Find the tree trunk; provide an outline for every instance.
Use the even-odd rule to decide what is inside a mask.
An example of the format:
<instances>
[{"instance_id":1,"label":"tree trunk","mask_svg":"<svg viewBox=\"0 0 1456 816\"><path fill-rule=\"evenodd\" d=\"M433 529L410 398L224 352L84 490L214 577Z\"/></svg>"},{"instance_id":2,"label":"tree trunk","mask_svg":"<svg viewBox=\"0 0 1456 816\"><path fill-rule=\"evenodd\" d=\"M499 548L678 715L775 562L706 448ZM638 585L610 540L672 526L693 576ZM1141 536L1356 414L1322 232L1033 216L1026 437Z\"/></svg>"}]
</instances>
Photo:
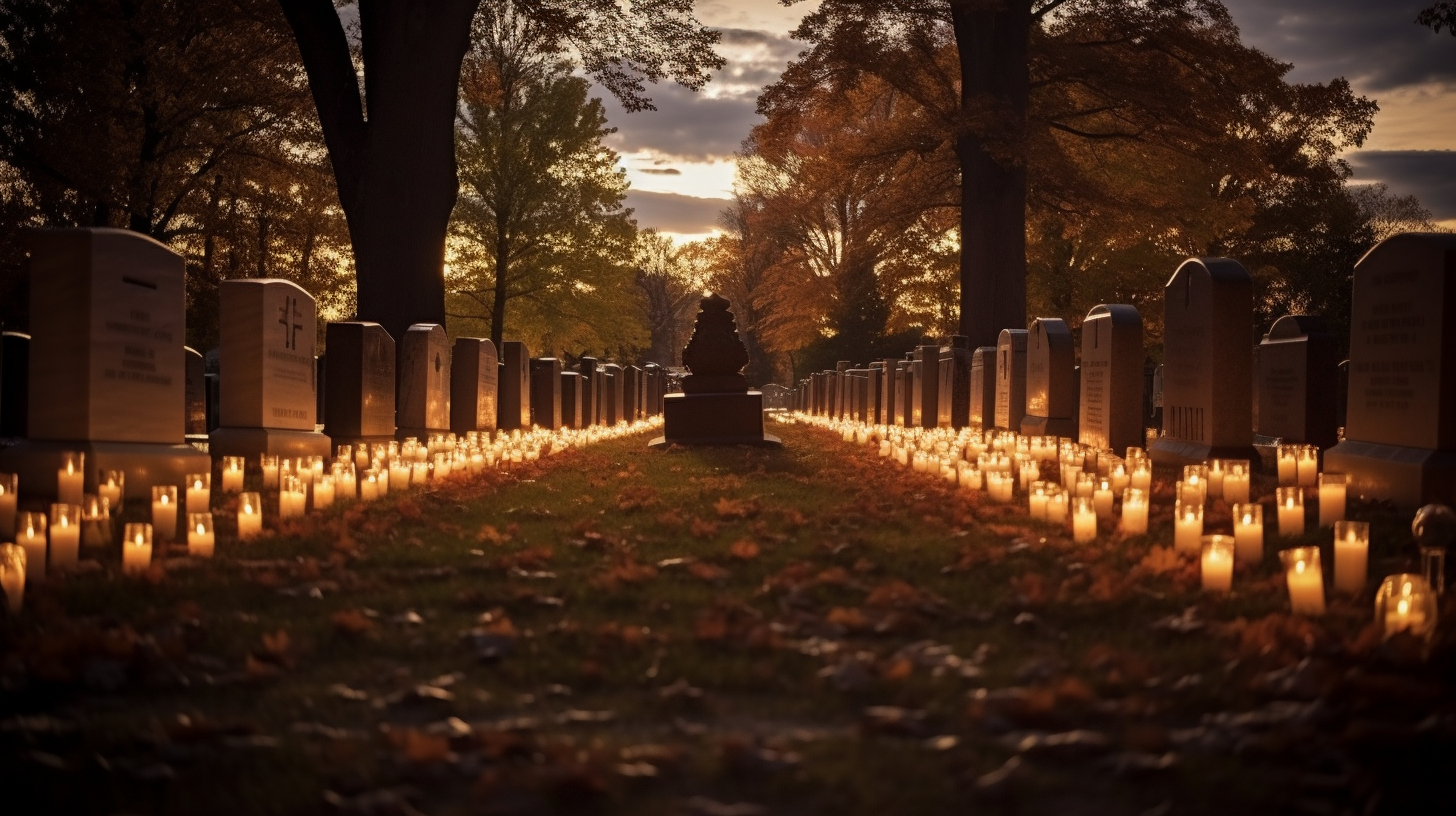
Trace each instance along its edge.
<instances>
[{"instance_id":1,"label":"tree trunk","mask_svg":"<svg viewBox=\"0 0 1456 816\"><path fill-rule=\"evenodd\" d=\"M504 218L497 218L497 239L495 253L495 262L493 296L491 312L491 340L499 354L502 347L507 297L509 266L508 258L509 252L509 242L506 236Z\"/></svg>"},{"instance_id":2,"label":"tree trunk","mask_svg":"<svg viewBox=\"0 0 1456 816\"><path fill-rule=\"evenodd\" d=\"M961 72L961 111L964 118L955 146L961 169L960 333L970 338L972 348L995 344L1002 328L1026 328L1026 143L1029 88L1029 37L1032 23L1031 0L1010 0L998 7L980 1L952 2L951 8Z\"/></svg>"}]
</instances>

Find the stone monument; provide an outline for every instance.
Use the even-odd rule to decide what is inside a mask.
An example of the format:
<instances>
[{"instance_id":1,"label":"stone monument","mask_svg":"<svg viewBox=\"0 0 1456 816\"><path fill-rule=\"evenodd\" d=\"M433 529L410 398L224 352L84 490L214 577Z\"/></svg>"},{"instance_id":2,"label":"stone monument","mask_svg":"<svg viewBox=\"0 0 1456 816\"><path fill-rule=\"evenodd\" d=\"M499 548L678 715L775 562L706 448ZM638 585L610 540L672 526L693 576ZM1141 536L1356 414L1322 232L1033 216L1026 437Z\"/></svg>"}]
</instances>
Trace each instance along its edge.
<instances>
[{"instance_id":1,"label":"stone monument","mask_svg":"<svg viewBox=\"0 0 1456 816\"><path fill-rule=\"evenodd\" d=\"M1026 364L1028 331L1023 329L1003 329L999 334L996 355L993 427L1003 430L1019 430L1026 411Z\"/></svg>"},{"instance_id":2,"label":"stone monument","mask_svg":"<svg viewBox=\"0 0 1456 816\"><path fill-rule=\"evenodd\" d=\"M498 419L498 401L500 367L495 347L491 340L484 338L462 337L456 339L452 347L450 370L450 430L459 436L473 431L491 433L495 431Z\"/></svg>"},{"instance_id":3,"label":"stone monument","mask_svg":"<svg viewBox=\"0 0 1456 816\"><path fill-rule=\"evenodd\" d=\"M396 344L381 324L363 321L329 323L324 331L330 361L325 371L328 399L325 404L324 429L335 445L383 444L395 438L396 406Z\"/></svg>"},{"instance_id":4,"label":"stone monument","mask_svg":"<svg viewBox=\"0 0 1456 816\"><path fill-rule=\"evenodd\" d=\"M413 437L424 445L431 434L442 434L449 432L451 368L450 345L444 326L432 323L417 323L409 327L400 343L398 372L396 436L402 439Z\"/></svg>"},{"instance_id":5,"label":"stone monument","mask_svg":"<svg viewBox=\"0 0 1456 816\"><path fill-rule=\"evenodd\" d=\"M1337 376L1336 339L1326 328L1324 320L1316 316L1286 315L1276 320L1260 344L1257 365L1256 406L1256 435L1281 439L1285 443L1311 443L1325 450L1336 444L1336 412Z\"/></svg>"},{"instance_id":6,"label":"stone monument","mask_svg":"<svg viewBox=\"0 0 1456 816\"><path fill-rule=\"evenodd\" d=\"M1081 372L1078 431L1080 443L1101 450L1111 450L1120 455L1129 447L1145 445L1143 418L1143 390L1144 381L1142 319L1134 306L1120 304L1094 306L1084 319L1081 338Z\"/></svg>"},{"instance_id":7,"label":"stone monument","mask_svg":"<svg viewBox=\"0 0 1456 816\"><path fill-rule=\"evenodd\" d=\"M1074 385L1075 369L1073 342L1071 332L1065 321L1059 318L1039 318L1034 320L1028 334L1026 358L1026 414L1019 425L1019 433L1026 435L1041 435L1073 438L1077 437L1077 393Z\"/></svg>"}]
</instances>

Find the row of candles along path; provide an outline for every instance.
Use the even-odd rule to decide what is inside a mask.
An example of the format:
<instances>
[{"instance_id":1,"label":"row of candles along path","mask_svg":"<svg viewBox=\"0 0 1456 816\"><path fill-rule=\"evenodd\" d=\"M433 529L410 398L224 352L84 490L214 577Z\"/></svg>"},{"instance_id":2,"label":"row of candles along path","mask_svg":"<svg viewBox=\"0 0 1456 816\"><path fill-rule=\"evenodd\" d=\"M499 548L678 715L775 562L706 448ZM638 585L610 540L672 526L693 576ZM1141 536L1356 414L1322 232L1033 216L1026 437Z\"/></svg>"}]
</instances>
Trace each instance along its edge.
<instances>
[{"instance_id":1,"label":"row of candles along path","mask_svg":"<svg viewBox=\"0 0 1456 816\"><path fill-rule=\"evenodd\" d=\"M1056 524L1070 523L1074 541L1085 543L1097 538L1099 521L1110 523L1120 500L1120 530L1129 535L1147 534L1153 468L1143 448L1129 447L1124 458L1064 438L1027 436L1008 431L901 428L793 414L779 421L817 425L838 432L844 441L878 446L879 455L921 472L936 473L967 491L983 491L993 502L1012 503L1018 488L1025 493L1030 518ZM1231 592L1235 562L1256 564L1264 560L1264 505L1250 500L1250 463L1246 460L1218 460L1186 465L1174 488L1174 551L1200 558L1203 590L1216 593ZM1368 573L1369 523L1346 520L1347 476L1317 471L1318 447L1292 444L1277 449L1281 479L1274 496L1280 537L1300 537L1306 533L1305 492L1309 486L1317 489L1320 526L1333 529L1335 589L1354 595L1364 591ZM1396 574L1386 579L1376 593L1376 614L1388 634L1404 630L1427 637L1434 630L1436 597L1444 587L1420 574ZM1320 547L1308 546L1280 550L1294 613L1319 616L1326 610ZM1221 499L1230 505L1234 534L1204 534L1204 507L1209 498ZM1055 459L1060 471L1058 481L1041 480L1042 464ZM1444 575L1444 561L1424 565L1425 575ZM1443 558L1444 550L1423 557Z\"/></svg>"},{"instance_id":2,"label":"row of candles along path","mask_svg":"<svg viewBox=\"0 0 1456 816\"><path fill-rule=\"evenodd\" d=\"M551 431L539 428L496 433L444 434L431 435L423 444L414 438L360 446L340 445L333 460L327 463L321 455L291 459L265 455L248 462L245 457L227 456L218 458L220 493L236 495L236 540L243 541L261 535L265 515L261 492L244 492L244 478L250 471L258 475L262 491L277 492L276 520L303 516L306 509L325 510L337 501L372 501L395 489L418 487L430 482L538 460L542 456L657 427L662 421L656 417L615 426ZM97 494L83 494L84 454L67 453L57 475L58 499L48 512L17 512L18 476L0 473L0 542L14 535L14 543L0 543L0 583L14 612L21 608L25 581L44 580L48 568L62 571L78 564L81 545L100 547L114 543L111 510L121 511L125 474L117 470L99 473ZM158 544L175 540L180 506L185 508L187 554L211 558L216 547L211 472L185 477L185 505L178 501L178 485L156 485L152 487L151 522L125 522L122 538L122 570L129 574L144 572L151 567L154 535Z\"/></svg>"}]
</instances>

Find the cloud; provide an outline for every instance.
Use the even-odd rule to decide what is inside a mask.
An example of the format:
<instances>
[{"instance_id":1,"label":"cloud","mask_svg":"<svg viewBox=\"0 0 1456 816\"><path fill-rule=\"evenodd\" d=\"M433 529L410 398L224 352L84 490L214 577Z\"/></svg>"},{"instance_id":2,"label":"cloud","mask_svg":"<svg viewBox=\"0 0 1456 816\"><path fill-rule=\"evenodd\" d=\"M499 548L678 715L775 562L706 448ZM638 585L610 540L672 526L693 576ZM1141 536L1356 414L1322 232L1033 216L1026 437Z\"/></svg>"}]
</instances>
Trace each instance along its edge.
<instances>
[{"instance_id":1,"label":"cloud","mask_svg":"<svg viewBox=\"0 0 1456 816\"><path fill-rule=\"evenodd\" d=\"M676 168L654 168L637 168L636 172L653 175L676 176L682 175L682 171Z\"/></svg>"},{"instance_id":2,"label":"cloud","mask_svg":"<svg viewBox=\"0 0 1456 816\"><path fill-rule=\"evenodd\" d=\"M641 228L654 228L662 232L693 234L707 233L716 229L720 212L730 204L728 199L694 197L669 193L629 190L625 203L634 210L634 216Z\"/></svg>"},{"instance_id":3,"label":"cloud","mask_svg":"<svg viewBox=\"0 0 1456 816\"><path fill-rule=\"evenodd\" d=\"M1456 219L1456 150L1374 150L1353 152L1346 157L1354 170L1353 182L1384 182L1395 193L1401 195L1415 195L1438 221Z\"/></svg>"},{"instance_id":4,"label":"cloud","mask_svg":"<svg viewBox=\"0 0 1456 816\"><path fill-rule=\"evenodd\" d=\"M1408 85L1429 82L1456 82L1456 44L1446 32L1438 34L1413 22L1421 9L1432 4L1430 0L1224 0L1245 42L1295 66L1290 77L1298 82L1324 82L1343 75L1362 93L1376 93Z\"/></svg>"}]
</instances>

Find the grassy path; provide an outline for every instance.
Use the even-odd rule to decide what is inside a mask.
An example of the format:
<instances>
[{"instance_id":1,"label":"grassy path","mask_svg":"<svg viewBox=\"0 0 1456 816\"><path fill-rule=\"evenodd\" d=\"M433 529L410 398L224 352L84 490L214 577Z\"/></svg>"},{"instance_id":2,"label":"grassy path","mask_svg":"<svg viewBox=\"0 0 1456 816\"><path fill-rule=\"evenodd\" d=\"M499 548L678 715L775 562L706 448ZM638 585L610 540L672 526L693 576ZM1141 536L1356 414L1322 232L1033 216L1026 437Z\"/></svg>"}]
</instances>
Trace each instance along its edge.
<instances>
[{"instance_id":1,"label":"grassy path","mask_svg":"<svg viewBox=\"0 0 1456 816\"><path fill-rule=\"evenodd\" d=\"M1414 645L1371 637L1368 599L1331 598L1331 614L1315 622L1291 617L1272 555L1222 599L1199 594L1196 568L1156 548L1172 538L1169 511L1156 512L1150 536L1073 544L1064 530L1027 521L1024 509L992 505L931 476L906 471L817 428L777 425L784 449L645 449L645 438L611 441L521 469L332 511L246 546L224 541L208 563L176 558L144 579L118 576L115 553L96 554L104 566L55 580L29 594L27 613L0 628L0 784L15 813L609 813L636 814L1117 813L1338 812L1347 807L1397 808L1443 778L1421 772L1456 747L1456 705L1446 639L1423 661ZM1380 540L1401 541L1398 516L1370 507ZM1373 575L1409 556L1392 544L1372 553Z\"/></svg>"}]
</instances>

